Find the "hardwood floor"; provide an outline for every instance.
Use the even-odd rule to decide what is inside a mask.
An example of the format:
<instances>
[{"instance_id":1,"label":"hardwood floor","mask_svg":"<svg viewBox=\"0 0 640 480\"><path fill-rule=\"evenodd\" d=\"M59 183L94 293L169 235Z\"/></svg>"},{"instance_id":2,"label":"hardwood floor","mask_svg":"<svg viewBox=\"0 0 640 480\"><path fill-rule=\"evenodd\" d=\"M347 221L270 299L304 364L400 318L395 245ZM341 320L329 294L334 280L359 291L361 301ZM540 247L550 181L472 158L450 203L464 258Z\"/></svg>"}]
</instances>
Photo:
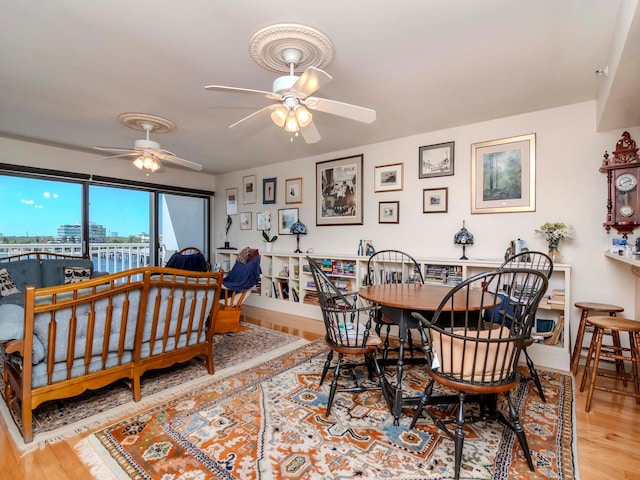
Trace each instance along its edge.
<instances>
[{"instance_id":1,"label":"hardwood floor","mask_svg":"<svg viewBox=\"0 0 640 480\"><path fill-rule=\"evenodd\" d=\"M579 384L583 376L580 369L575 381L576 397L576 411L578 446L578 461L581 480L616 479L640 479L640 407L633 398L600 391L595 392L590 413L585 413L586 392L579 392ZM78 441L88 435L87 433L51 445L24 455L17 449L9 434L4 420L0 418L0 479L57 480L82 480L92 478L87 467L78 459L73 448ZM289 333L312 341L324 335L322 322L280 313L245 307L246 321ZM613 383L613 379L599 379L598 384Z\"/></svg>"}]
</instances>

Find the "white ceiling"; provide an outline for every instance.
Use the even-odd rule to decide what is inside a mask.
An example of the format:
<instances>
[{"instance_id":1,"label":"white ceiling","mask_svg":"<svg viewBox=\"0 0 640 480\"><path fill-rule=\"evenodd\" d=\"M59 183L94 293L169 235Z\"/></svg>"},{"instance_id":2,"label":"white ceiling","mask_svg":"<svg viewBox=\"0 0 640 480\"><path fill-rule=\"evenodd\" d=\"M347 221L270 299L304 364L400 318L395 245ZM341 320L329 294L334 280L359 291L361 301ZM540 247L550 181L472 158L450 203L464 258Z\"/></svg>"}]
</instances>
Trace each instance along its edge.
<instances>
[{"instance_id":1,"label":"white ceiling","mask_svg":"<svg viewBox=\"0 0 640 480\"><path fill-rule=\"evenodd\" d=\"M99 144L129 148L142 134L118 123L117 115L128 111L158 115L177 123L177 131L151 137L177 155L205 165L205 171L214 174L258 166L511 115L596 99L601 87L599 130L640 125L640 8L637 0L324 0L320 2L280 2L260 0L134 0L87 1L83 0L2 0L0 10L0 135L84 148ZM335 45L335 61L325 69L335 79L315 94L377 110L377 119L371 126L316 111L313 119L323 139L309 146L275 126L268 118L238 130L228 130L229 125L270 103L259 97L205 91L204 85L219 84L269 91L276 74L256 65L249 53L249 39L260 29L276 23L299 23L322 31ZM609 78L596 76L595 72L610 63ZM621 5L632 14L617 15ZM97 161L98 156L87 154L88 160Z\"/></svg>"}]
</instances>

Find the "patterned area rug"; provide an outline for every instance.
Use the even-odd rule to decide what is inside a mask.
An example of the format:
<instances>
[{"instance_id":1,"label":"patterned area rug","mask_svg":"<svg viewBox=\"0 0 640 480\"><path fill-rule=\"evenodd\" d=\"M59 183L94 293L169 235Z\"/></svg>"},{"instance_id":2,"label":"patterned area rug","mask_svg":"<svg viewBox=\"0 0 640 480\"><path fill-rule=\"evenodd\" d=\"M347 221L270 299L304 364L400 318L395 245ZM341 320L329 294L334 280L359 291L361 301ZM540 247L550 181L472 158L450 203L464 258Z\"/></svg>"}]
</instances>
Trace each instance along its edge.
<instances>
[{"instance_id":1,"label":"patterned area rug","mask_svg":"<svg viewBox=\"0 0 640 480\"><path fill-rule=\"evenodd\" d=\"M5 401L0 401L0 410L18 446L24 450L74 435L90 428L96 427L135 411L139 411L152 405L165 402L176 396L180 395L194 383L202 382L210 383L238 368L246 368L256 361L257 353L269 356L269 352L276 356L282 353L280 349L308 342L288 334L249 324L244 324L240 332L214 335L214 360L215 372L213 376L209 376L202 361L196 359L164 369L146 372L141 381L142 401L138 403L133 402L132 395L128 382L120 381L98 390L88 391L78 396L66 399L46 402L38 407L34 412L34 442L25 445L14 423L21 426L21 420L17 412L7 410ZM4 385L0 374L0 384L4 393ZM0 372L3 368L0 361Z\"/></svg>"},{"instance_id":2,"label":"patterned area rug","mask_svg":"<svg viewBox=\"0 0 640 480\"><path fill-rule=\"evenodd\" d=\"M176 479L381 479L408 480L453 478L453 442L437 430L430 420L419 421L414 430L408 429L410 409L402 416L400 425L396 426L380 394L374 390L357 394L337 393L330 418L324 416L329 384L318 385L327 349L320 339L241 373L212 383L178 400L149 410L89 436L78 445L79 457L90 465L95 478ZM512 432L495 422L480 422L467 427L461 479L573 479L577 470L574 457L573 406L572 377L539 370L548 404L542 403L529 382L522 383L515 396L536 466L536 473L530 472ZM406 368L408 389L419 389L424 378L421 368ZM449 407L441 406L436 408L441 414L450 413Z\"/></svg>"}]
</instances>

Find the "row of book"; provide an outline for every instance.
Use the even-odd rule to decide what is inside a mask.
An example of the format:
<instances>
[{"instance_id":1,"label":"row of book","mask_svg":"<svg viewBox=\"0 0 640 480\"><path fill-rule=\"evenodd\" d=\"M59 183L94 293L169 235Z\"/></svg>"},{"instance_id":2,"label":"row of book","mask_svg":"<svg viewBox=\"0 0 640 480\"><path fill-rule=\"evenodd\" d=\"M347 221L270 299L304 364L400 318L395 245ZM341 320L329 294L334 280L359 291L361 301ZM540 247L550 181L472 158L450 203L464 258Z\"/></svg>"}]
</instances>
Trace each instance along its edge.
<instances>
[{"instance_id":1,"label":"row of book","mask_svg":"<svg viewBox=\"0 0 640 480\"><path fill-rule=\"evenodd\" d=\"M285 280L277 279L272 281L273 293L272 295L274 298L288 300L291 295L293 302L299 302L299 289L297 286L289 287L289 283Z\"/></svg>"},{"instance_id":2,"label":"row of book","mask_svg":"<svg viewBox=\"0 0 640 480\"><path fill-rule=\"evenodd\" d=\"M428 283L434 283L450 285L456 285L462 282L462 266L426 265L426 274L425 281Z\"/></svg>"}]
</instances>

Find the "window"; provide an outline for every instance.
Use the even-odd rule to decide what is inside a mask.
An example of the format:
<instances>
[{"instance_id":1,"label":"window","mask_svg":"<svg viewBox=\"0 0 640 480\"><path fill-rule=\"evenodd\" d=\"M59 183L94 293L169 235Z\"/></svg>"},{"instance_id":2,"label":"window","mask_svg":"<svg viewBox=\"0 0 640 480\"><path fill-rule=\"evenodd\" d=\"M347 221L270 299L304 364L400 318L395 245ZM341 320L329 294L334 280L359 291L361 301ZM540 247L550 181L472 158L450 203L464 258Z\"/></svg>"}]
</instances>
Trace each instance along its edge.
<instances>
[{"instance_id":1,"label":"window","mask_svg":"<svg viewBox=\"0 0 640 480\"><path fill-rule=\"evenodd\" d=\"M0 200L3 212L0 216L0 257L33 251L47 251L77 255L89 254L97 270L115 273L126 269L149 265L164 265L171 253L186 247L198 247L208 259L209 249L210 201L211 192L170 187L78 174L0 164Z\"/></svg>"}]
</instances>

